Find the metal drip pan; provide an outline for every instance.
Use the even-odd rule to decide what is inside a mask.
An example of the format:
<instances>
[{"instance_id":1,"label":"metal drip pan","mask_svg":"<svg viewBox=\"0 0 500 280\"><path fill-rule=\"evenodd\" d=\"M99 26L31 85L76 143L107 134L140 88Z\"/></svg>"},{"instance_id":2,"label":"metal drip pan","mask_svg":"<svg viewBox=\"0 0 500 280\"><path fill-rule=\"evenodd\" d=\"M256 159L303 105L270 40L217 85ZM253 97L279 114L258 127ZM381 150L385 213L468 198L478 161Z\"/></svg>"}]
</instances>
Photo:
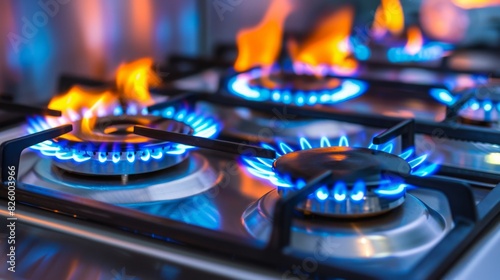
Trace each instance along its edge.
<instances>
[{"instance_id":1,"label":"metal drip pan","mask_svg":"<svg viewBox=\"0 0 500 280\"><path fill-rule=\"evenodd\" d=\"M115 204L132 204L175 200L193 196L203 192L217 185L221 178L221 173L211 167L207 159L199 154L193 153L183 162L173 167L160 171L129 176L127 181L123 182L121 176L92 176L78 175L59 168L51 164L51 160L47 159L38 160L35 164L32 172L27 173L22 180L26 183L31 183L54 190L100 201Z\"/></svg>"},{"instance_id":2,"label":"metal drip pan","mask_svg":"<svg viewBox=\"0 0 500 280\"><path fill-rule=\"evenodd\" d=\"M429 207L413 195L407 194L406 200L402 206L387 213L372 218L351 220L320 217L312 217L294 220L291 241L292 249L300 251L333 258L356 259L360 260L377 259L387 257L402 257L424 253L440 240L451 227L451 223L445 218ZM268 242L272 227L272 216L274 204L280 195L275 191L271 191L249 207L243 215L244 226L253 237L263 242Z\"/></svg>"}]
</instances>

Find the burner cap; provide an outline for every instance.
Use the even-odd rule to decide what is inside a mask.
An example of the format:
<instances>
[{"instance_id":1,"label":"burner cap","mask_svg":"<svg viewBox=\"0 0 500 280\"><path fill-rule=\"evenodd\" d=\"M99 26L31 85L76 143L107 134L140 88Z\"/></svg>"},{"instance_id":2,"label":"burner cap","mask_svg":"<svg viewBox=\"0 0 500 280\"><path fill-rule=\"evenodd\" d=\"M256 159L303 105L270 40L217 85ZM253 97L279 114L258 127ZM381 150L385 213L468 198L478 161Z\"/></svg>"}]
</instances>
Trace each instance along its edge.
<instances>
[{"instance_id":1,"label":"burner cap","mask_svg":"<svg viewBox=\"0 0 500 280\"><path fill-rule=\"evenodd\" d=\"M327 171L332 171L331 181L327 185L320 188L315 196L310 196L307 201L299 205L299 209L307 213L350 218L377 215L395 208L404 202L405 193L404 188L394 187L400 185L397 181L398 177L409 175L411 171L410 165L403 159L395 155L381 151L364 148L338 147L324 147L297 151L286 154L278 158L273 164L274 171L281 177L297 186ZM279 189L280 194L285 196L297 190L297 187L284 187ZM387 190L389 186L398 191L385 192L380 190Z\"/></svg>"},{"instance_id":2,"label":"burner cap","mask_svg":"<svg viewBox=\"0 0 500 280\"><path fill-rule=\"evenodd\" d=\"M159 141L133 134L133 125L141 125L162 130L188 134L192 134L193 130L190 126L178 121L157 116L145 115L122 115L118 116L97 117L76 121L74 125L75 129L71 132L53 140L64 149L75 150L92 158L83 162L54 159L54 164L60 168L74 173L98 175L129 175L157 171L178 164L186 158L187 153L175 152L171 142Z\"/></svg>"}]
</instances>

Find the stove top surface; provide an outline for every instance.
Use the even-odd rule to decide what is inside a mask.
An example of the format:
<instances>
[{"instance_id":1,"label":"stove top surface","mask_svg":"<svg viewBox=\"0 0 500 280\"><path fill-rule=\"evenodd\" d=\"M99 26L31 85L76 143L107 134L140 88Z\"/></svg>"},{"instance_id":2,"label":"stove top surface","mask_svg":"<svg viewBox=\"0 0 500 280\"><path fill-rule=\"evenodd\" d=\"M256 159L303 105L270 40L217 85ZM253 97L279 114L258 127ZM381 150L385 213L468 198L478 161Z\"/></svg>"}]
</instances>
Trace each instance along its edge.
<instances>
[{"instance_id":1,"label":"stove top surface","mask_svg":"<svg viewBox=\"0 0 500 280\"><path fill-rule=\"evenodd\" d=\"M32 260L19 259L19 269L24 277L30 277L37 267L56 263L74 268L69 271L52 272L55 277L129 274L147 278L174 274L183 279L200 274L232 278L279 277L306 263L306 274L336 272L343 276L382 275L384 270L401 276L425 265L429 254L445 253L456 247L450 239L464 226L457 217L474 219L477 204L480 222L499 206L489 201L498 199L496 185L500 180L500 160L496 159L498 144L471 142L480 135L468 132L469 126L457 122L449 124L447 107L427 95L421 99L418 94L396 92L392 89L373 88L356 98L332 105L299 106L272 102L268 104L243 101L218 95L216 82L223 73L220 69L210 69L173 83L176 88L195 93L203 91L207 98L194 104L196 111L210 115L221 124L218 139L235 143L238 148L235 155L208 149L191 149L201 142L213 147L223 144L201 134L190 143L177 142L174 150L168 140L160 152L150 149L148 155L158 157L155 162L142 151L148 146L111 145L106 153L100 148L92 152L87 146L75 145L70 157L59 152L43 157L37 150L27 149L21 154L17 189L26 203L33 204L28 194L48 199L42 208L65 214L61 221L23 206L21 214L25 220L19 234L34 245L29 250L24 243L17 250L30 253ZM180 263L165 256L169 251L181 257L183 249L190 252L206 245L216 254L210 262L224 260L224 264L213 269L199 264L201 258L207 262L205 254L195 254L196 264ZM99 250L104 263L97 266L88 253L77 256L71 252L86 252L85 245L74 241L72 235L84 238L84 244L105 243ZM0 142L23 136L34 125L27 123L0 133ZM273 159L252 157L253 151L248 144L261 145L263 149L277 152ZM129 260L136 254L153 269L145 274ZM195 121L186 114L173 120L195 128L187 134L205 131L196 129ZM80 219L101 223L96 233L91 222L76 230L69 225ZM122 237L132 243L136 235L142 247L129 250L128 245L116 244ZM101 130L127 131L121 120L119 125L100 126ZM49 259L40 253L47 244L56 249ZM489 238L488 246L499 246L499 236ZM135 172L121 172L137 162L144 163L143 167L132 166ZM309 272L306 260L321 268ZM56 248L70 244L72 249L65 253ZM238 266L230 269L232 263L225 260L230 254ZM460 183L469 183L473 188L470 194ZM82 162L74 161L76 154L87 156ZM50 231L69 233L56 238ZM249 269L255 265L260 268L255 276ZM457 194L446 192L446 188L457 188ZM44 141L45 152L49 154L51 146ZM249 250L247 256L237 250L242 248ZM160 246L165 252L156 252L154 246ZM84 273L82 266L94 267ZM354 170L361 172L343 177ZM397 176L381 175L383 171ZM96 143L106 142L101 136ZM181 152L168 154L172 150ZM41 129L34 132L46 133Z\"/></svg>"}]
</instances>

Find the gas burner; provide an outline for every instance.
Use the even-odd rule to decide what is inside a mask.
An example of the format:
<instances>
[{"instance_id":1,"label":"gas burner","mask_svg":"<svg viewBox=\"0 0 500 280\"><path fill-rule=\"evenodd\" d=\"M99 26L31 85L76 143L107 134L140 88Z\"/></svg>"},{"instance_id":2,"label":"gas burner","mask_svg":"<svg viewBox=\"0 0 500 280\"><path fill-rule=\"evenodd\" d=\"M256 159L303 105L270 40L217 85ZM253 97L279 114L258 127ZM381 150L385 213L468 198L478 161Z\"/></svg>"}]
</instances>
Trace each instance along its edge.
<instances>
[{"instance_id":1,"label":"gas burner","mask_svg":"<svg viewBox=\"0 0 500 280\"><path fill-rule=\"evenodd\" d=\"M88 176L66 171L53 165L51 160L46 158L35 160L33 171L23 176L23 181L28 183L36 181L41 187L113 204L148 204L153 202L176 201L180 199L191 197L204 192L215 186L222 179L222 174L212 167L209 161L202 155L194 152L184 161L170 168L144 174L129 175L127 181L123 181L121 176Z\"/></svg>"},{"instance_id":2,"label":"gas burner","mask_svg":"<svg viewBox=\"0 0 500 280\"><path fill-rule=\"evenodd\" d=\"M187 134L203 137L212 137L217 131L218 125L214 120L186 110L177 110L173 106L161 111L155 111L150 114L143 112L137 115L123 115L119 110L112 116L87 116L81 119L82 114L69 120L64 117L58 119L38 117L29 120L28 132L32 133L70 122L75 126L74 131L58 138L40 143L32 147L46 156L52 157L55 165L67 171L84 174L101 175L129 175L156 171L181 163L187 156L187 150L192 147L174 143L154 140L132 134L133 125L143 125L162 130Z\"/></svg>"},{"instance_id":3,"label":"gas burner","mask_svg":"<svg viewBox=\"0 0 500 280\"><path fill-rule=\"evenodd\" d=\"M466 103L462 107L458 113L458 119L460 123L475 125L479 126L496 128L500 128L500 115L500 88L496 88L496 92L492 92L485 98L478 98L477 94Z\"/></svg>"},{"instance_id":4,"label":"gas burner","mask_svg":"<svg viewBox=\"0 0 500 280\"><path fill-rule=\"evenodd\" d=\"M393 147L392 142L381 146L371 145L367 148L350 148L347 139L343 136L336 147L332 147L329 140L325 138L321 139L320 147L314 149L306 138L300 138L301 150L295 150L283 142L279 144L279 150L267 145L262 145L266 148L275 150L278 156L276 160L257 158L244 158L249 172L259 177L267 179L278 187L278 193L283 196L298 190L309 180L329 170L333 172L330 184L321 187L305 201L298 205L298 209L307 214L311 213L326 216L349 218L355 218L378 215L389 211L403 204L405 197L406 185L400 183L400 178L409 174L420 176L425 176L436 170L437 164L423 164L427 155L415 157L413 148L398 155L391 154Z\"/></svg>"},{"instance_id":5,"label":"gas burner","mask_svg":"<svg viewBox=\"0 0 500 280\"><path fill-rule=\"evenodd\" d=\"M485 127L500 128L500 85L496 84L491 85L487 85L476 88L469 100L466 101L460 108L457 115L457 119L460 123ZM432 95L441 102L449 106L453 105L462 97L461 94L452 94L445 90L441 90L435 89ZM462 94L466 94L470 91L467 91Z\"/></svg>"},{"instance_id":6,"label":"gas burner","mask_svg":"<svg viewBox=\"0 0 500 280\"><path fill-rule=\"evenodd\" d=\"M194 129L181 122L156 116L134 116L120 115L122 116L99 117L85 120L94 124L87 132L82 129L84 121L80 120L74 123L75 129L71 132L53 140L67 149L73 149L87 154L92 159L82 162L63 160L54 160L54 164L61 168L75 173L105 175L136 174L157 171L178 164L188 155L178 151L172 143L155 141L132 134L133 126L138 124L169 131L188 134L192 134ZM151 162L148 157L152 158ZM137 158L142 160L135 160Z\"/></svg>"},{"instance_id":7,"label":"gas burner","mask_svg":"<svg viewBox=\"0 0 500 280\"><path fill-rule=\"evenodd\" d=\"M292 228L290 245L293 249L314 254L326 258L356 259L358 261L369 261L372 265L375 260L384 261L390 255L393 262L396 256L400 257L401 265L406 265L416 258L403 260L404 258L413 255L422 255L441 239L451 227L451 216L445 211L441 212L443 216L429 207L413 195L407 193L405 203L400 207L376 218L351 220L345 219L326 219L318 216L313 219L294 219ZM277 191L273 190L251 205L243 214L243 223L249 233L258 240L264 243L268 242L272 229L274 207L276 202L280 197Z\"/></svg>"},{"instance_id":8,"label":"gas burner","mask_svg":"<svg viewBox=\"0 0 500 280\"><path fill-rule=\"evenodd\" d=\"M299 106L321 104L333 104L345 101L356 97L364 93L368 85L360 80L336 78L324 75L317 77L311 74L301 74L283 73L279 71L273 70L266 71L261 68L255 68L246 72L239 73L229 79L228 84L228 88L229 92L235 95L249 100L258 101L269 101L287 104L293 104Z\"/></svg>"},{"instance_id":9,"label":"gas burner","mask_svg":"<svg viewBox=\"0 0 500 280\"><path fill-rule=\"evenodd\" d=\"M302 181L307 181L329 170L333 170L332 181L348 174L354 175L347 180L339 181L331 185L322 187L316 194L318 199L308 199L300 208L305 212L341 217L363 216L380 214L400 206L404 202L405 194L404 185L399 189L391 190L392 195L384 195L384 191L390 188L391 183L394 184L394 178L385 177L381 170L387 170L394 175L407 176L411 170L410 165L403 159L395 155L380 151L363 148L337 147L325 147L292 152L279 157L273 164L273 168L277 175L286 179L294 184L300 186ZM287 188L278 190L283 197L297 190ZM360 172L364 173L360 180ZM362 172L366 170L370 172Z\"/></svg>"}]
</instances>

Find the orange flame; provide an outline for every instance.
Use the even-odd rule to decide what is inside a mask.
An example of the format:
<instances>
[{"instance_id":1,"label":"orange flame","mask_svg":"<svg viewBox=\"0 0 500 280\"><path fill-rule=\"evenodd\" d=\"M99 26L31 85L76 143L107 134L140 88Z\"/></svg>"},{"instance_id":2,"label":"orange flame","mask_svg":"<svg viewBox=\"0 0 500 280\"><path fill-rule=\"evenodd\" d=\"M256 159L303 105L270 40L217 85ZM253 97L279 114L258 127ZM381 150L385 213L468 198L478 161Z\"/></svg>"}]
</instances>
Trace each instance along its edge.
<instances>
[{"instance_id":1,"label":"orange flame","mask_svg":"<svg viewBox=\"0 0 500 280\"><path fill-rule=\"evenodd\" d=\"M408 28L407 32L408 40L404 48L405 52L409 54L414 55L418 53L422 48L423 44L423 38L422 34L420 30L417 26L412 26Z\"/></svg>"},{"instance_id":2,"label":"orange flame","mask_svg":"<svg viewBox=\"0 0 500 280\"><path fill-rule=\"evenodd\" d=\"M482 8L500 5L500 0L451 0L454 5L463 9L473 9Z\"/></svg>"},{"instance_id":3,"label":"orange flame","mask_svg":"<svg viewBox=\"0 0 500 280\"><path fill-rule=\"evenodd\" d=\"M80 86L74 86L69 91L62 95L53 97L49 104L49 108L62 111L62 119L47 117L47 121L51 124L59 125L62 122L72 122L78 119L82 118L81 129L82 133L90 133L95 123L98 116L104 116L112 114L112 109L123 106L132 105L142 108L152 104L153 100L148 90L150 86L159 84L162 80L152 71L153 60L149 58L143 58L127 64L122 64L118 69L116 76L116 88L95 89L87 88ZM63 137L70 139L72 136L68 134Z\"/></svg>"},{"instance_id":4,"label":"orange flame","mask_svg":"<svg viewBox=\"0 0 500 280\"><path fill-rule=\"evenodd\" d=\"M281 50L283 31L283 26L286 18L293 8L289 0L276 0L272 1L264 17L258 25L254 27L241 30L237 35L236 41L238 49L238 56L234 65L235 71L244 71L256 66L263 66L261 67L271 66L277 59Z\"/></svg>"},{"instance_id":5,"label":"orange flame","mask_svg":"<svg viewBox=\"0 0 500 280\"><path fill-rule=\"evenodd\" d=\"M74 86L65 94L52 98L49 104L49 108L62 111L63 115L64 116L70 119L76 118L76 115L82 113L85 115L90 115L99 110L99 107L95 105L99 105L106 100L109 106L116 106L119 104L117 96L111 90L102 90L85 88L80 86Z\"/></svg>"},{"instance_id":6,"label":"orange flame","mask_svg":"<svg viewBox=\"0 0 500 280\"><path fill-rule=\"evenodd\" d=\"M81 127L81 131L84 133L90 133L95 121L95 117L107 114L106 108L113 108L120 105L118 98L111 90L101 90L84 88L79 86L74 86L64 95L53 97L49 104L49 108L62 111L62 118L65 124L83 117ZM57 118L51 117L47 117L47 122L53 126L59 125ZM75 141L80 140L71 134L66 134L63 138Z\"/></svg>"},{"instance_id":7,"label":"orange flame","mask_svg":"<svg viewBox=\"0 0 500 280\"><path fill-rule=\"evenodd\" d=\"M149 86L156 86L160 84L161 80L159 76L155 74L153 70L151 69L153 65L153 59L149 58L143 58L127 64L123 64L119 66L116 76L116 84L119 96L128 101L135 101L142 105L151 105L153 101L149 92Z\"/></svg>"},{"instance_id":8,"label":"orange flame","mask_svg":"<svg viewBox=\"0 0 500 280\"><path fill-rule=\"evenodd\" d=\"M357 61L351 56L352 52L350 47L349 38L351 31L353 20L354 12L353 8L349 6L344 6L319 22L313 33L306 40L301 46L294 42L289 45L290 54L294 62L299 62L307 64L311 66L328 65L350 72L357 68Z\"/></svg>"},{"instance_id":9,"label":"orange flame","mask_svg":"<svg viewBox=\"0 0 500 280\"><path fill-rule=\"evenodd\" d=\"M398 0L382 0L380 5L377 9L375 13L374 20L372 27L372 31L375 37L380 38L384 36L388 31L393 35L397 36L401 35L404 29L404 15L403 10L401 4Z\"/></svg>"},{"instance_id":10,"label":"orange flame","mask_svg":"<svg viewBox=\"0 0 500 280\"><path fill-rule=\"evenodd\" d=\"M420 18L421 26L427 35L438 40L448 42L459 42L466 34L469 24L469 16L465 10L453 4L451 0L423 0L422 3L420 13Z\"/></svg>"}]
</instances>

